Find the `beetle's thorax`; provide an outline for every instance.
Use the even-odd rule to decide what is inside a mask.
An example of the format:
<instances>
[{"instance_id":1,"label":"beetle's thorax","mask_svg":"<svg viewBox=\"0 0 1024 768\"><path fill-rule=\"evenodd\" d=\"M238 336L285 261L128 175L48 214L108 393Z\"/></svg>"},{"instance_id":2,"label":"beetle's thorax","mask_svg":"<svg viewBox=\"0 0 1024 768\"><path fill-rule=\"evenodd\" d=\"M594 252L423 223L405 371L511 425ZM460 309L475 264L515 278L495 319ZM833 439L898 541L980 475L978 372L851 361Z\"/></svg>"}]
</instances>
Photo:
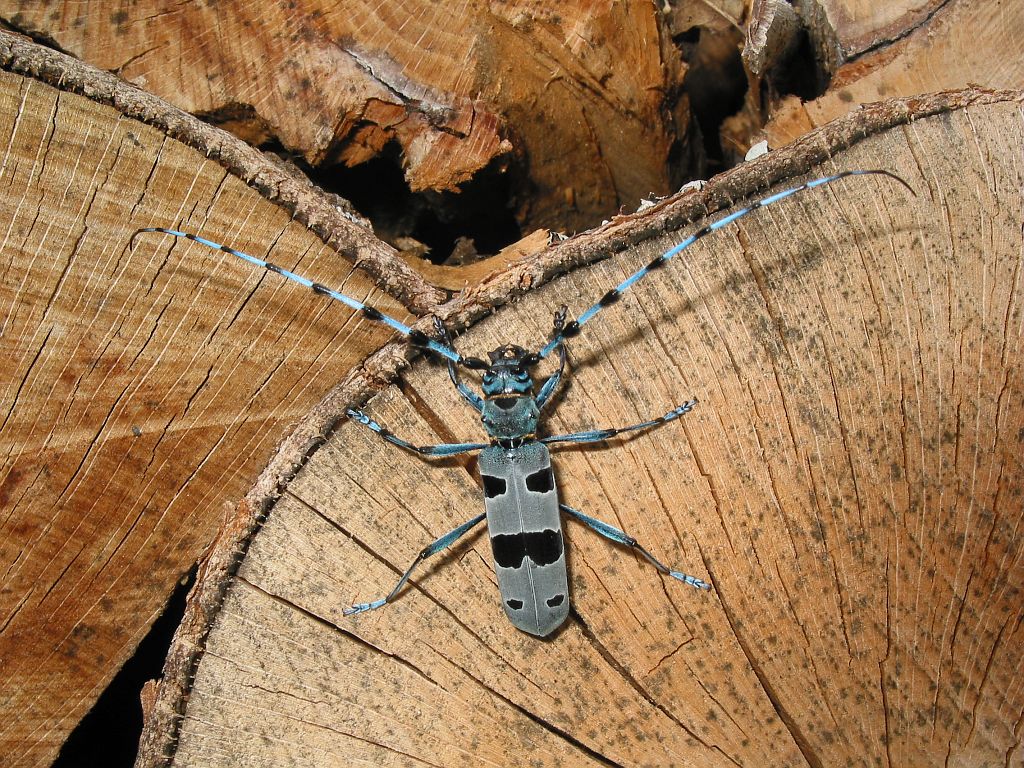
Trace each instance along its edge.
<instances>
[{"instance_id":1,"label":"beetle's thorax","mask_svg":"<svg viewBox=\"0 0 1024 768\"><path fill-rule=\"evenodd\" d=\"M534 356L523 348L513 345L505 345L489 353L491 363L484 373L482 384L484 400L481 416L483 425L489 436L497 441L511 440L533 436L536 432L539 410L533 391L533 381L529 371Z\"/></svg>"}]
</instances>

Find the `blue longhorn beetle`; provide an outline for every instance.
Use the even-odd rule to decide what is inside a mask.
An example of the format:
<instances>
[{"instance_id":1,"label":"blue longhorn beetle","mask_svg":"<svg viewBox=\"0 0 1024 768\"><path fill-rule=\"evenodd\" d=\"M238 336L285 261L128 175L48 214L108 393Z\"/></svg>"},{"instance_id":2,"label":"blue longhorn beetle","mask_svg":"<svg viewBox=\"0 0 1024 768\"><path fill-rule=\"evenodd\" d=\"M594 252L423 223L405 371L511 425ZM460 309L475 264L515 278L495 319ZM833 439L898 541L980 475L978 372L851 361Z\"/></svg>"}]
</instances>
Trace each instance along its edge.
<instances>
[{"instance_id":1,"label":"blue longhorn beetle","mask_svg":"<svg viewBox=\"0 0 1024 768\"><path fill-rule=\"evenodd\" d=\"M436 340L357 300L263 260L195 235L163 228L144 228L135 233L157 232L191 240L235 256L342 303L371 320L385 324L407 338L416 347L429 350L446 359L450 379L463 399L478 412L490 442L416 446L398 437L361 411L349 408L346 415L376 433L388 442L427 457L446 457L479 451L479 469L483 485L485 511L426 545L386 597L343 609L346 616L381 607L397 596L418 564L453 544L486 518L503 607L514 626L536 636L547 636L565 621L570 607L560 511L567 514L606 538L633 549L662 573L697 588L710 591L710 583L668 567L627 533L565 504L558 499L547 446L556 443L596 443L624 433L647 429L673 420L690 411L698 401L690 400L661 416L629 426L536 437L540 413L559 385L566 361L565 341L579 334L582 327L604 308L616 303L627 289L701 238L758 209L803 191L853 175L885 175L914 191L903 179L885 170L848 170L773 194L701 228L621 282L575 320L566 322L566 306L555 312L552 337L537 353L509 343L488 353L489 361L457 353L442 321L435 317ZM531 369L557 350L558 366L535 394ZM460 380L456 366L482 372L482 397Z\"/></svg>"}]
</instances>

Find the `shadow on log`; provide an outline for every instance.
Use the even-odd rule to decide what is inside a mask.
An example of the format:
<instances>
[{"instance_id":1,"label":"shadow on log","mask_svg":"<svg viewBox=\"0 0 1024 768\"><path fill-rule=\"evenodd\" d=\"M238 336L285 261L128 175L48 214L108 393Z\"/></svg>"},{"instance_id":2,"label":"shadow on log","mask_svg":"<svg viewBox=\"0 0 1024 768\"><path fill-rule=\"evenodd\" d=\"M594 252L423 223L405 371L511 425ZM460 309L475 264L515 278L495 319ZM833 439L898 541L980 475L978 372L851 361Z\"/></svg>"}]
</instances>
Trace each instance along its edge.
<instances>
[{"instance_id":1,"label":"shadow on log","mask_svg":"<svg viewBox=\"0 0 1024 768\"><path fill-rule=\"evenodd\" d=\"M568 522L572 612L566 628L545 642L513 630L500 607L486 535L473 536L425 567L392 606L354 618L342 617L343 606L383 595L426 543L482 510L482 494L473 466L452 461L431 463L388 446L359 425L346 424L316 452L270 511L232 579L202 586L195 599L224 599L211 626L185 627L149 724L139 765L384 765L418 763L437 765L671 765L1014 764L1021 759L1022 434L1021 334L1024 321L1020 94L967 92L896 102L868 109L718 179L706 189L612 223L511 269L439 311L454 315L504 285L507 300L524 275L616 253L533 290L457 338L458 348L475 355L508 341L538 347L559 304L580 311L629 273L694 230L693 211L756 198L797 174L821 175L848 168L885 167L909 180L917 197L885 179L854 179L782 202L704 240L636 287L571 343L572 374L546 429L561 432L634 422L697 396L701 405L679 422L592 450L558 450L556 473L564 501L630 531L662 558L715 584L706 595L665 580L644 561ZM438 364L424 360L368 404L374 418L417 444L474 438L482 434ZM225 538L214 557L228 558L240 544Z\"/></svg>"}]
</instances>

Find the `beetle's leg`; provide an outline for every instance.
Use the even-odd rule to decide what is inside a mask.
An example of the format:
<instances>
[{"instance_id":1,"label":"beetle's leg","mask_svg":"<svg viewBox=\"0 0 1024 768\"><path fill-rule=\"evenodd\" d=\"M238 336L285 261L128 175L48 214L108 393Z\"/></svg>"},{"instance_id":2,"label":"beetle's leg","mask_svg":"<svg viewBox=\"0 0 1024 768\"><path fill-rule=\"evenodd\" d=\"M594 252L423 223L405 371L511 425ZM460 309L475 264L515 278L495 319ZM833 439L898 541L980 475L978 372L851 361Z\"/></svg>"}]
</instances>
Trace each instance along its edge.
<instances>
[{"instance_id":1,"label":"beetle's leg","mask_svg":"<svg viewBox=\"0 0 1024 768\"><path fill-rule=\"evenodd\" d=\"M460 394L477 412L481 412L483 407L483 399L460 380L455 364L451 359L446 358L449 375L452 382ZM449 331L441 319L435 316L434 321L435 328L439 335L441 342L449 348L454 349L453 343Z\"/></svg>"},{"instance_id":2,"label":"beetle's leg","mask_svg":"<svg viewBox=\"0 0 1024 768\"><path fill-rule=\"evenodd\" d=\"M693 399L682 404L662 416L622 428L599 429L567 434L550 436L541 439L540 442L547 444L561 442L586 443L599 442L622 433L646 429L671 421L688 412L697 404L697 400Z\"/></svg>"},{"instance_id":3,"label":"beetle's leg","mask_svg":"<svg viewBox=\"0 0 1024 768\"><path fill-rule=\"evenodd\" d=\"M710 590L711 585L693 576L671 569L659 561L645 548L638 543L636 539L617 528L611 525L591 517L565 504L559 504L562 510L606 538L625 545L635 550L649 561L661 572L685 583L700 589Z\"/></svg>"},{"instance_id":4,"label":"beetle's leg","mask_svg":"<svg viewBox=\"0 0 1024 768\"><path fill-rule=\"evenodd\" d=\"M552 395L560 382L566 362L566 351L563 338L556 347L559 355L559 364L557 369L544 383L536 399L538 408L542 408ZM566 305L562 305L554 314L553 335L557 336L563 329L568 309Z\"/></svg>"},{"instance_id":5,"label":"beetle's leg","mask_svg":"<svg viewBox=\"0 0 1024 768\"><path fill-rule=\"evenodd\" d=\"M352 615L381 607L392 600L407 582L412 572L422 561L453 544L485 518L485 512L477 516L442 536L419 552L417 557L404 573L395 587L383 598L367 603L359 603L347 608L343 609L343 615Z\"/></svg>"},{"instance_id":6,"label":"beetle's leg","mask_svg":"<svg viewBox=\"0 0 1024 768\"><path fill-rule=\"evenodd\" d=\"M428 457L446 457L476 451L487 447L487 443L460 443L419 446L414 445L396 436L367 415L361 411L349 408L346 412L348 417L372 430L387 442Z\"/></svg>"}]
</instances>

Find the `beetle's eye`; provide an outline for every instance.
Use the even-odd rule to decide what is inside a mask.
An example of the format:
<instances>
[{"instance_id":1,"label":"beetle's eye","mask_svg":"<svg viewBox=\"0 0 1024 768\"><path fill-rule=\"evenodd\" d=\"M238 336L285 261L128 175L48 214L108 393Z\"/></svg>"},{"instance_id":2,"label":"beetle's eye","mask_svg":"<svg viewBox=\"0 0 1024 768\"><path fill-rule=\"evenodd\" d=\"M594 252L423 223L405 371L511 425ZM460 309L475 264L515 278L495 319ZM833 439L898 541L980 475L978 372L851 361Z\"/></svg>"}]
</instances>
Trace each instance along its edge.
<instances>
[{"instance_id":1,"label":"beetle's eye","mask_svg":"<svg viewBox=\"0 0 1024 768\"><path fill-rule=\"evenodd\" d=\"M526 381L529 377L528 372L520 371L515 374L516 381Z\"/></svg>"}]
</instances>

